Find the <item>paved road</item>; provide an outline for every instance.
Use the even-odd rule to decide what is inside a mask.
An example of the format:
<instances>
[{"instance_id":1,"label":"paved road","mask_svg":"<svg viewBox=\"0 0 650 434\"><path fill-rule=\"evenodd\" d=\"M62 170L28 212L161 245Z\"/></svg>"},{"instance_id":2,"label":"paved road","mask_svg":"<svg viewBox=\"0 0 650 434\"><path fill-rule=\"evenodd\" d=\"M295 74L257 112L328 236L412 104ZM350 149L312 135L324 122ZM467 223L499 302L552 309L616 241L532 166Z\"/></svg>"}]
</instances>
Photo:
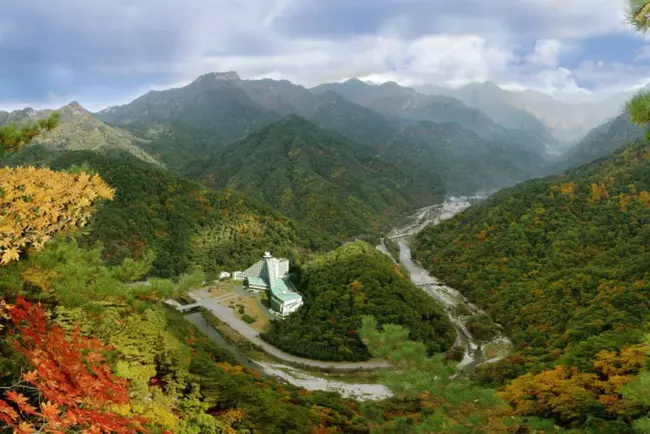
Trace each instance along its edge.
<instances>
[{"instance_id":1,"label":"paved road","mask_svg":"<svg viewBox=\"0 0 650 434\"><path fill-rule=\"evenodd\" d=\"M343 371L364 370L384 368L391 366L385 361L349 362L331 362L311 359L295 356L285 352L270 344L261 339L258 332L242 321L236 318L232 311L229 307L220 305L215 299L209 297L206 291L201 290L189 293L189 295L196 300L197 304L206 308L212 312L217 318L227 324L241 335L270 355L282 361L323 369Z\"/></svg>"}]
</instances>

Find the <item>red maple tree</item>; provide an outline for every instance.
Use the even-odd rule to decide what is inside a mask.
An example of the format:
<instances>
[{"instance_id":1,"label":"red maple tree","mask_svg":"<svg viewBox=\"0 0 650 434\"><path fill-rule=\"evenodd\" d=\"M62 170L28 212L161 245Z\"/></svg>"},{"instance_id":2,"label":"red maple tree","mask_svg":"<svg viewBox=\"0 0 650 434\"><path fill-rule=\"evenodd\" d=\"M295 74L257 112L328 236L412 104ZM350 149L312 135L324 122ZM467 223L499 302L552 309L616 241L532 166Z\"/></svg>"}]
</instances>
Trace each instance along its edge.
<instances>
[{"instance_id":1,"label":"red maple tree","mask_svg":"<svg viewBox=\"0 0 650 434\"><path fill-rule=\"evenodd\" d=\"M21 381L13 385L0 400L0 421L17 433L25 434L34 432L63 433L72 428L87 433L114 433L123 434L149 431L143 427L145 420L139 417L126 417L118 415L111 411L111 406L127 404L129 399L126 381L114 375L104 356L110 349L99 340L82 336L77 329L69 337L61 327L50 323L43 308L19 298L14 306L4 306L4 316L8 321L7 334L14 349L25 357L35 369L22 375Z\"/></svg>"}]
</instances>

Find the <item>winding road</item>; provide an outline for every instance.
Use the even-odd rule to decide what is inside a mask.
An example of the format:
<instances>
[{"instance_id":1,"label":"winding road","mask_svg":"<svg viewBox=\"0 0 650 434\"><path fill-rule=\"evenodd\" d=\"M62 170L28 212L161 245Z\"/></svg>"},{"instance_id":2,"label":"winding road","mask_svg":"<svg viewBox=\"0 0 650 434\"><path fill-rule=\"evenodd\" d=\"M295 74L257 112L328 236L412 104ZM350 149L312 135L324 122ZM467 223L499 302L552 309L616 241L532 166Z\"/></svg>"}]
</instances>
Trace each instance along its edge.
<instances>
[{"instance_id":1,"label":"winding road","mask_svg":"<svg viewBox=\"0 0 650 434\"><path fill-rule=\"evenodd\" d=\"M391 367L388 362L380 360L374 360L363 362L333 362L310 359L296 356L283 351L261 339L260 334L246 323L236 318L231 309L227 306L220 305L216 299L210 297L204 289L188 293L196 301L195 305L201 306L207 309L216 317L221 321L225 323L253 344L259 347L266 353L283 362L332 371L348 371L371 370L386 368Z\"/></svg>"}]
</instances>

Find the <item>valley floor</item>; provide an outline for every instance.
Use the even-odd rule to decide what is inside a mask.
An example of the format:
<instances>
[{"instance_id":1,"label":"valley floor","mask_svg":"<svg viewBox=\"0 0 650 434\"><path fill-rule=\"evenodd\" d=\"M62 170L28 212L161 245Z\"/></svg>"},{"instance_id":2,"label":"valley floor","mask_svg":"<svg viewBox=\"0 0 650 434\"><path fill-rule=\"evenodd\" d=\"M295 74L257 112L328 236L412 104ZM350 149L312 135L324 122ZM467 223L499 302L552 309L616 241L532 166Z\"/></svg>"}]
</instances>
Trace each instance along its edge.
<instances>
[{"instance_id":1,"label":"valley floor","mask_svg":"<svg viewBox=\"0 0 650 434\"><path fill-rule=\"evenodd\" d=\"M348 375L361 371L370 371L390 368L389 364L381 359L364 362L332 362L298 357L283 351L261 339L259 327L254 328L238 317L231 307L224 302L238 295L234 293L212 292L206 288L188 293L195 303L183 306L175 304L177 308L185 310L189 307L203 307L240 337L276 360L287 364L261 360L253 360L231 345L198 314L186 315L186 319L194 324L210 339L234 352L239 362L248 367L270 376L276 377L294 385L312 390L336 391L347 397L376 400L390 397L391 393L385 386L378 384L362 384L329 378L324 374L317 376L305 369L320 370ZM440 303L459 333L454 347L463 348L464 356L458 366L466 370L472 369L482 364L498 362L508 354L512 346L508 338L500 334L489 342L484 342L482 346L477 343L465 325L466 321L474 315L484 315L483 311L470 303L457 291L441 283L412 259L407 239L430 225L434 225L455 215L470 206L470 201L477 198L460 198L419 210L406 220L404 225L391 231L387 238L397 241L399 248L399 263L406 268L413 283ZM396 262L382 241L378 248ZM461 316L458 311L465 311Z\"/></svg>"}]
</instances>

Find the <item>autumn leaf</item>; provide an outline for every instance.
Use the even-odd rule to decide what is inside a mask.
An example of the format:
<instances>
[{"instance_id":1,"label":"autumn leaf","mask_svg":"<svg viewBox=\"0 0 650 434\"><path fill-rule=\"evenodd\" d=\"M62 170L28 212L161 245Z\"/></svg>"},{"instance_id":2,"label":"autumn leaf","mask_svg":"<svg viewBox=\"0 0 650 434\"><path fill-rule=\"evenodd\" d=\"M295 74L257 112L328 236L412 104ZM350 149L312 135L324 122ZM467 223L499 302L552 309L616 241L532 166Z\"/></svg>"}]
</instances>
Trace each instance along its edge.
<instances>
[{"instance_id":1,"label":"autumn leaf","mask_svg":"<svg viewBox=\"0 0 650 434\"><path fill-rule=\"evenodd\" d=\"M12 390L5 393L6 398L11 401L15 403L20 407L26 404L27 404L27 399L23 394L15 392L16 391Z\"/></svg>"},{"instance_id":2,"label":"autumn leaf","mask_svg":"<svg viewBox=\"0 0 650 434\"><path fill-rule=\"evenodd\" d=\"M33 305L20 297L8 312L12 326L10 343L16 351L24 356L36 369L23 374L22 378L35 386L38 396L34 398L39 403L40 413L30 403L30 399L13 389L5 393L6 399L21 409L20 414L7 402L0 400L0 420L17 432L29 433L37 431L56 432L69 432L71 428L76 428L74 432L122 433L149 432L143 428L144 418L119 416L106 409L129 403L129 393L126 381L114 375L111 366L107 364L105 354L110 349L98 339L85 337L76 329L70 336L59 326L50 322L44 309L39 305Z\"/></svg>"},{"instance_id":3,"label":"autumn leaf","mask_svg":"<svg viewBox=\"0 0 650 434\"><path fill-rule=\"evenodd\" d=\"M90 177L87 173L73 174L28 166L28 167L0 168L0 185L2 185L2 194L0 198L0 264L5 265L19 259L21 250L30 246L38 250L43 248L44 243L55 234L86 224L92 212L92 205L100 198L110 199L114 198L114 190L97 175Z\"/></svg>"},{"instance_id":4,"label":"autumn leaf","mask_svg":"<svg viewBox=\"0 0 650 434\"><path fill-rule=\"evenodd\" d=\"M0 399L0 420L3 420L6 424L10 424L10 422L16 420L19 416L15 410L6 402Z\"/></svg>"},{"instance_id":5,"label":"autumn leaf","mask_svg":"<svg viewBox=\"0 0 650 434\"><path fill-rule=\"evenodd\" d=\"M57 420L59 415L60 411L57 404L47 401L49 402L42 402L40 406L43 417L49 420Z\"/></svg>"},{"instance_id":6,"label":"autumn leaf","mask_svg":"<svg viewBox=\"0 0 650 434\"><path fill-rule=\"evenodd\" d=\"M35 433L36 431L31 424L25 421L22 421L14 431L14 433L23 434L28 434Z\"/></svg>"},{"instance_id":7,"label":"autumn leaf","mask_svg":"<svg viewBox=\"0 0 650 434\"><path fill-rule=\"evenodd\" d=\"M32 383L35 382L38 377L38 374L36 370L33 370L26 373L24 373L22 377L24 381Z\"/></svg>"},{"instance_id":8,"label":"autumn leaf","mask_svg":"<svg viewBox=\"0 0 650 434\"><path fill-rule=\"evenodd\" d=\"M16 248L8 248L3 251L2 252L2 256L0 260L0 264L5 265L9 263L10 262L18 260L20 256L19 250Z\"/></svg>"}]
</instances>

